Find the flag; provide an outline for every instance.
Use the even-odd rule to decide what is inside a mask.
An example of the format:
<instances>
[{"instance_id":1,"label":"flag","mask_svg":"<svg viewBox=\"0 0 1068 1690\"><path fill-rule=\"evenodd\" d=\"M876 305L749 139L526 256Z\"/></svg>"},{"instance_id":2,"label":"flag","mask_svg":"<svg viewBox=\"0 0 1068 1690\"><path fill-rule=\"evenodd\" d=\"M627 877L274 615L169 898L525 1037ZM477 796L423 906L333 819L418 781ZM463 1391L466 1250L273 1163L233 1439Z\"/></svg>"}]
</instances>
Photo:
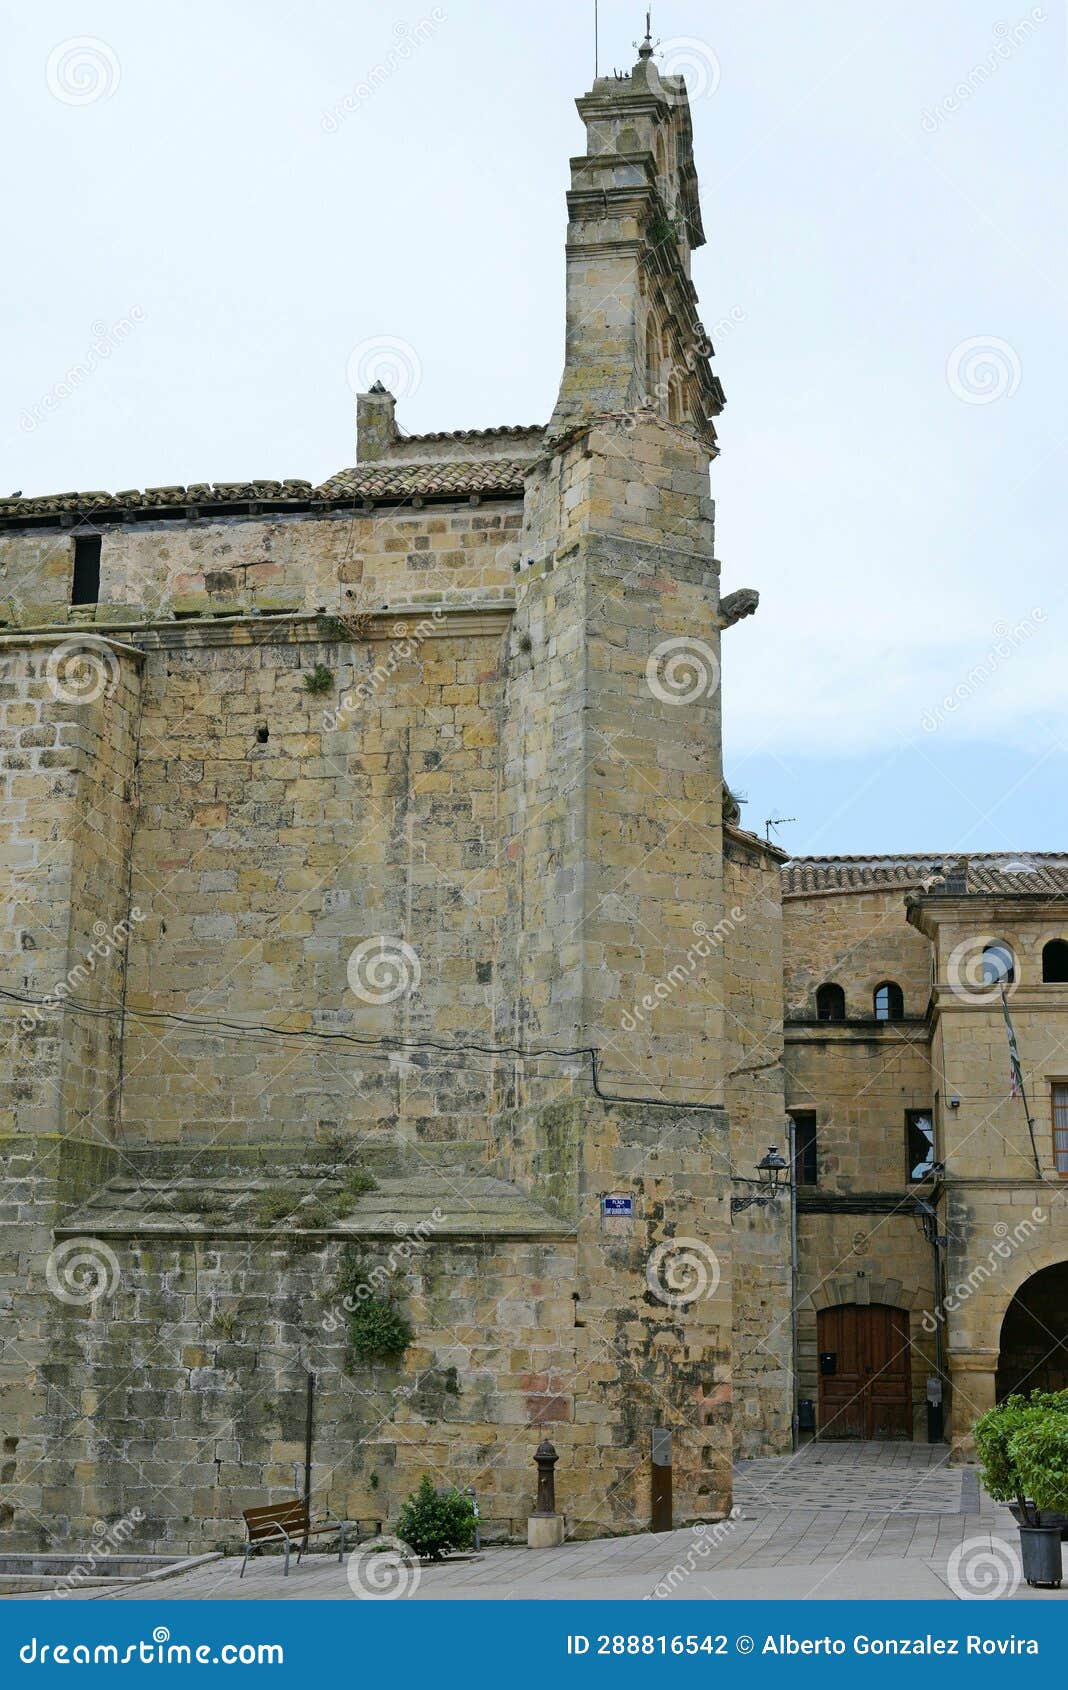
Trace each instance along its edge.
<instances>
[{"instance_id":1,"label":"flag","mask_svg":"<svg viewBox=\"0 0 1068 1690\"><path fill-rule=\"evenodd\" d=\"M1023 1079L1016 1036L1010 1015L1005 987L1002 983L1001 994L1008 1039L1010 1062L1010 1090L1012 1098L1017 1098L1023 1095Z\"/></svg>"}]
</instances>

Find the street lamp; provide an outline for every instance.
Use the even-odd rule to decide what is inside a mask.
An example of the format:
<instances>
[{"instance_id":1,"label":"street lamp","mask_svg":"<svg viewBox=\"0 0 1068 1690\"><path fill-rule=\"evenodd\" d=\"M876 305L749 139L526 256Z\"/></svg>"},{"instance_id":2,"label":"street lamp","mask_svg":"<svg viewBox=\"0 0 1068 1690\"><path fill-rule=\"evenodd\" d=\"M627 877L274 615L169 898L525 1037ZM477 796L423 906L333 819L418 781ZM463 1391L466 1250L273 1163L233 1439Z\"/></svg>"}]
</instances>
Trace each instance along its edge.
<instances>
[{"instance_id":1,"label":"street lamp","mask_svg":"<svg viewBox=\"0 0 1068 1690\"><path fill-rule=\"evenodd\" d=\"M767 1207L775 1202L780 1192L782 1175L788 1170L788 1164L775 1146L771 1146L766 1154L757 1164L758 1177L757 1190L742 1196L731 1196L731 1212L736 1213L753 1206Z\"/></svg>"}]
</instances>

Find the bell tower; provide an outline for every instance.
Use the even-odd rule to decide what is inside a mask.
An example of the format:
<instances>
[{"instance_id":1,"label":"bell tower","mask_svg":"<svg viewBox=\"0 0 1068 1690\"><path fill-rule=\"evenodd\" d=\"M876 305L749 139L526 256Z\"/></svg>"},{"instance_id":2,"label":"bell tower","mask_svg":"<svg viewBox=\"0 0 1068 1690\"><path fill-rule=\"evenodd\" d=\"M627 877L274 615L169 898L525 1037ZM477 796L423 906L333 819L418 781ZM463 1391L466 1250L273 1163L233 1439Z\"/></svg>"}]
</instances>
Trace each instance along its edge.
<instances>
[{"instance_id":1,"label":"bell tower","mask_svg":"<svg viewBox=\"0 0 1068 1690\"><path fill-rule=\"evenodd\" d=\"M566 350L563 378L549 433L555 437L600 414L649 412L689 429L713 457L717 449L714 419L724 407L724 393L709 364L711 347L700 320L690 270L692 251L704 244L688 99L683 78L659 75L648 34L630 74L599 77L576 105L586 128L586 153L571 160L571 187L568 197Z\"/></svg>"},{"instance_id":2,"label":"bell tower","mask_svg":"<svg viewBox=\"0 0 1068 1690\"><path fill-rule=\"evenodd\" d=\"M630 1525L647 1517L653 1440L671 1432L679 1517L715 1516L730 1504L732 1253L725 1051L723 861L719 649L721 617L708 472L723 397L697 313L689 255L703 241L685 84L659 76L648 39L628 76L598 79L577 104L586 129L586 153L573 160L566 253L567 331L563 379L541 456L528 473L506 691L504 816L516 881L508 915L517 993L501 1041L576 1053L570 1083L522 1072L508 1132L511 1177L529 1178L575 1222L578 1251L575 1312L577 1370L583 1382L584 1482ZM680 1295L664 1281L685 1278Z\"/></svg>"}]
</instances>

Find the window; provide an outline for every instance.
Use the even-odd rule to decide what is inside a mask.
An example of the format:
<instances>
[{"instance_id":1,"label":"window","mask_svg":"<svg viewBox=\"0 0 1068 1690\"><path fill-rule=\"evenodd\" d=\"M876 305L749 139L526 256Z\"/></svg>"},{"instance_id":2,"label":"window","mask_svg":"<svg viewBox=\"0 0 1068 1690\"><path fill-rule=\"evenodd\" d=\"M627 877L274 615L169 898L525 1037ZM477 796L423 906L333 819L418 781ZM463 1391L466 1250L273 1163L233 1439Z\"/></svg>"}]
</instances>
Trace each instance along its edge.
<instances>
[{"instance_id":1,"label":"window","mask_svg":"<svg viewBox=\"0 0 1068 1690\"><path fill-rule=\"evenodd\" d=\"M1013 954L1008 945L1001 942L996 942L985 946L982 957L982 985L987 986L996 986L1013 983L1015 979Z\"/></svg>"},{"instance_id":2,"label":"window","mask_svg":"<svg viewBox=\"0 0 1068 1690\"><path fill-rule=\"evenodd\" d=\"M1044 983L1068 983L1068 942L1063 939L1054 939L1046 944L1042 953L1042 979Z\"/></svg>"},{"instance_id":3,"label":"window","mask_svg":"<svg viewBox=\"0 0 1068 1690\"><path fill-rule=\"evenodd\" d=\"M907 1159L907 1177L909 1181L921 1181L930 1178L935 1157L934 1148L933 1117L930 1110L908 1110L906 1115Z\"/></svg>"},{"instance_id":4,"label":"window","mask_svg":"<svg viewBox=\"0 0 1068 1690\"><path fill-rule=\"evenodd\" d=\"M1059 1176L1068 1178L1068 1082L1055 1082L1052 1087L1053 1149L1055 1170Z\"/></svg>"},{"instance_id":5,"label":"window","mask_svg":"<svg viewBox=\"0 0 1068 1690\"><path fill-rule=\"evenodd\" d=\"M71 597L71 605L96 604L99 598L101 543L101 536L97 534L88 534L75 537L74 548L73 579Z\"/></svg>"},{"instance_id":6,"label":"window","mask_svg":"<svg viewBox=\"0 0 1068 1690\"><path fill-rule=\"evenodd\" d=\"M815 1111L793 1111L791 1115L793 1126L793 1181L796 1186L812 1186L818 1184L817 1116Z\"/></svg>"},{"instance_id":7,"label":"window","mask_svg":"<svg viewBox=\"0 0 1068 1690\"><path fill-rule=\"evenodd\" d=\"M817 1018L822 1021L843 1021L845 1017L845 997L843 988L836 983L830 982L821 985L816 992L816 1008Z\"/></svg>"},{"instance_id":8,"label":"window","mask_svg":"<svg viewBox=\"0 0 1068 1690\"><path fill-rule=\"evenodd\" d=\"M882 1021L894 1021L902 1019L904 1014L903 992L895 982L885 982L876 988L874 996L874 1010L876 1019Z\"/></svg>"}]
</instances>

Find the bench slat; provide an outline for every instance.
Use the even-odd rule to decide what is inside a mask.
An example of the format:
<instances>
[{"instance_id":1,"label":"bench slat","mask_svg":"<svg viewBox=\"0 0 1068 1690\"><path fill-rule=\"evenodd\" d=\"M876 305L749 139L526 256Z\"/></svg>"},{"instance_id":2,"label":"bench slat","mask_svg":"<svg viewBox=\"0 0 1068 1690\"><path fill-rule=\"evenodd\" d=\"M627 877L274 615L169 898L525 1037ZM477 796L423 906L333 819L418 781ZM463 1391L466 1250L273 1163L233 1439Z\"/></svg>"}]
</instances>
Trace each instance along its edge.
<instances>
[{"instance_id":1,"label":"bench slat","mask_svg":"<svg viewBox=\"0 0 1068 1690\"><path fill-rule=\"evenodd\" d=\"M291 1537L329 1533L335 1534L340 1530L338 1522L311 1523L307 1506L302 1499L289 1499L274 1505L267 1505L242 1511L250 1542L270 1537L280 1537L283 1530Z\"/></svg>"}]
</instances>

